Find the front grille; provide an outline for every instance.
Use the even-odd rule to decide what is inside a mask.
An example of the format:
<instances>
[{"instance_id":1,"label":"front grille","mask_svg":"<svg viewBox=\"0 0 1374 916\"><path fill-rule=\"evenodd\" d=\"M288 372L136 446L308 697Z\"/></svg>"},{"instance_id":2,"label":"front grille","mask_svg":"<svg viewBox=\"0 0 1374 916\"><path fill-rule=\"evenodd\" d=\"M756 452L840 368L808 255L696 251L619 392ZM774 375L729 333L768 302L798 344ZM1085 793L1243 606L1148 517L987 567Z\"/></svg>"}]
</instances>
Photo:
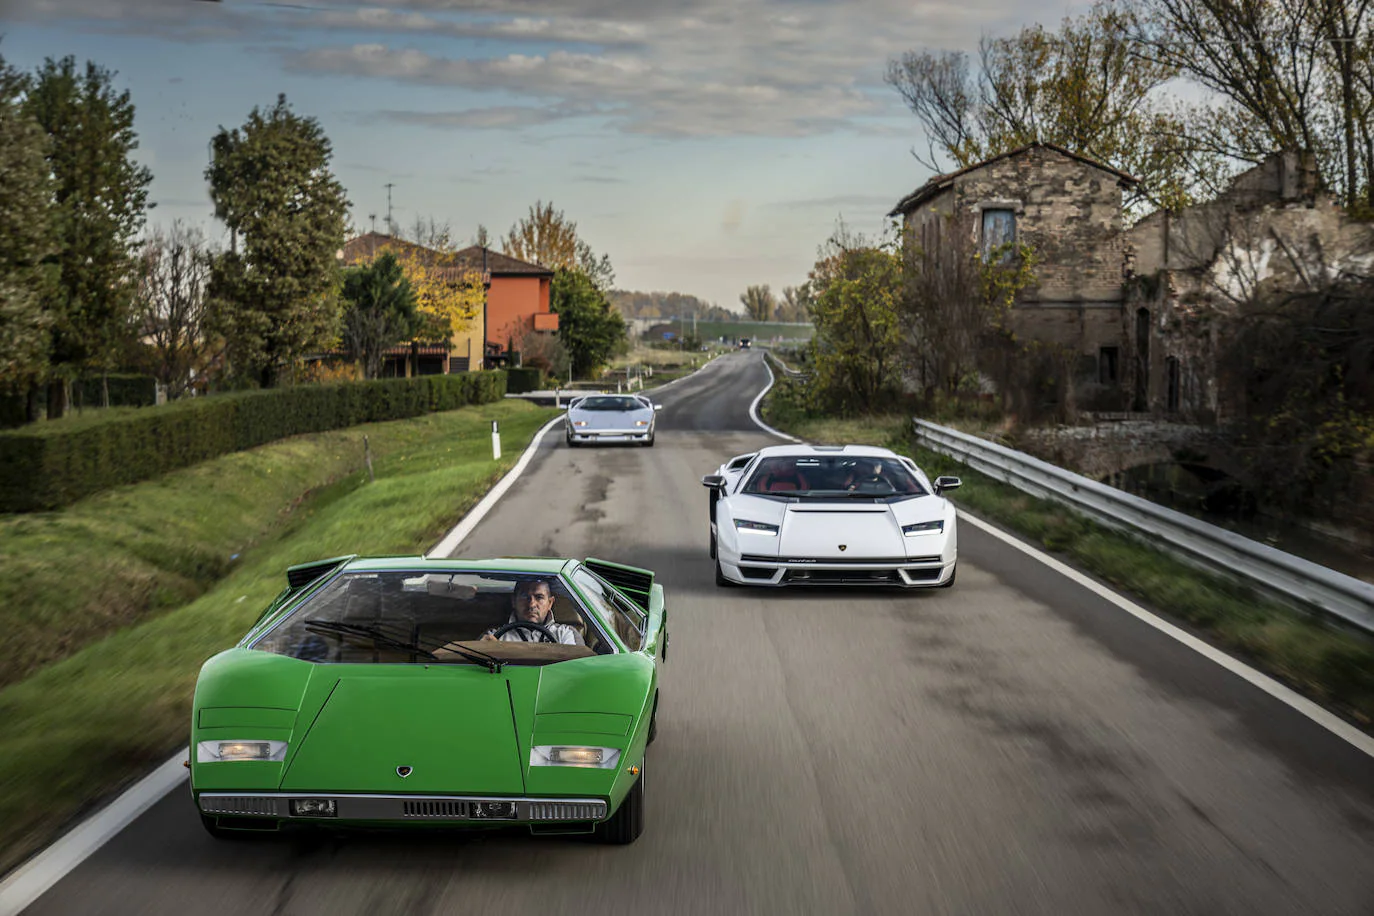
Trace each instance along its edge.
<instances>
[{"instance_id":1,"label":"front grille","mask_svg":"<svg viewBox=\"0 0 1374 916\"><path fill-rule=\"evenodd\" d=\"M762 567L745 566L741 565L739 569L742 576L749 579L771 579L776 575L776 570Z\"/></svg>"},{"instance_id":2,"label":"front grille","mask_svg":"<svg viewBox=\"0 0 1374 916\"><path fill-rule=\"evenodd\" d=\"M604 816L606 805L602 802L532 802L529 808L529 819L540 821L569 821L598 819Z\"/></svg>"},{"instance_id":3,"label":"front grille","mask_svg":"<svg viewBox=\"0 0 1374 916\"><path fill-rule=\"evenodd\" d=\"M467 801L443 800L404 801L402 808L402 816L406 818L423 819L431 818L440 819L465 819L469 817L469 806Z\"/></svg>"},{"instance_id":4,"label":"front grille","mask_svg":"<svg viewBox=\"0 0 1374 916\"><path fill-rule=\"evenodd\" d=\"M797 584L878 584L900 582L899 577L894 570L874 570L870 571L852 570L800 569L802 570L789 570L786 576L786 582Z\"/></svg>"},{"instance_id":5,"label":"front grille","mask_svg":"<svg viewBox=\"0 0 1374 916\"><path fill-rule=\"evenodd\" d=\"M209 814L275 816L282 814L283 799L268 797L207 796L203 795L199 798L202 812Z\"/></svg>"},{"instance_id":6,"label":"front grille","mask_svg":"<svg viewBox=\"0 0 1374 916\"><path fill-rule=\"evenodd\" d=\"M850 565L887 565L892 566L922 563L937 563L941 561L941 556L909 557L828 557L824 558L808 557L773 557L745 554L740 558L744 562L764 562L780 564L833 565L839 566Z\"/></svg>"}]
</instances>

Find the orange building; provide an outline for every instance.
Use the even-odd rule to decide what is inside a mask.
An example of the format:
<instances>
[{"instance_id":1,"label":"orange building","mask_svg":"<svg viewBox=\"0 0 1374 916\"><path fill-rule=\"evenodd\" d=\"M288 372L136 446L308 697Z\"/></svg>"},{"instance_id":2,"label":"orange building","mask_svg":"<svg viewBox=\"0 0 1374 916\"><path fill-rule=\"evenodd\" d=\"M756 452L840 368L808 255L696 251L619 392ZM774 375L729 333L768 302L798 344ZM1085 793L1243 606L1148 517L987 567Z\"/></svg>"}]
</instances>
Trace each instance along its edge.
<instances>
[{"instance_id":1,"label":"orange building","mask_svg":"<svg viewBox=\"0 0 1374 916\"><path fill-rule=\"evenodd\" d=\"M506 364L511 346L518 350L522 338L530 331L552 333L558 330L558 315L550 311L550 289L553 271L540 265L519 260L481 246L470 246L444 258L444 270L452 270L455 280L472 269L483 275L486 294L483 311L468 327L453 333L441 373L500 367ZM368 263L385 247L420 249L436 259L441 253L386 235L373 232L349 241L343 249L344 264Z\"/></svg>"}]
</instances>

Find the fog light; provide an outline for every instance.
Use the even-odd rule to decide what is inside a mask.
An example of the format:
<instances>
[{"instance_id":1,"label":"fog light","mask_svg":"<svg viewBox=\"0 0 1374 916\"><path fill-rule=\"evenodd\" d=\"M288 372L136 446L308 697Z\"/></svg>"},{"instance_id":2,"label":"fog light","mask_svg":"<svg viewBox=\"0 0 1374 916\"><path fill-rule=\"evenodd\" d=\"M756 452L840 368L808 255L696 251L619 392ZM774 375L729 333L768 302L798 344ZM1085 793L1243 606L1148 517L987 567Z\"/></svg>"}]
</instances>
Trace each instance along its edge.
<instances>
[{"instance_id":1,"label":"fog light","mask_svg":"<svg viewBox=\"0 0 1374 916\"><path fill-rule=\"evenodd\" d=\"M291 816L304 817L337 817L336 802L332 799L293 799L290 803Z\"/></svg>"},{"instance_id":2,"label":"fog light","mask_svg":"<svg viewBox=\"0 0 1374 916\"><path fill-rule=\"evenodd\" d=\"M500 802L473 802L471 808L473 819L513 819L517 816L516 803L508 801Z\"/></svg>"}]
</instances>

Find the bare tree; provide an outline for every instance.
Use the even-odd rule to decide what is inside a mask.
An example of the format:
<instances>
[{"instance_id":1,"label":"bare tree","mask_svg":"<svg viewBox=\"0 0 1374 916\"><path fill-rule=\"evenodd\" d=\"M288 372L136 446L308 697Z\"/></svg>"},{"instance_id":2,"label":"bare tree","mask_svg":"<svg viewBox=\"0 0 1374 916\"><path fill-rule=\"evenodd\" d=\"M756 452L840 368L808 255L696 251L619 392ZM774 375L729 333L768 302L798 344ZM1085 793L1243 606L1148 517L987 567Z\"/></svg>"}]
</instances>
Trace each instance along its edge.
<instances>
[{"instance_id":1,"label":"bare tree","mask_svg":"<svg viewBox=\"0 0 1374 916\"><path fill-rule=\"evenodd\" d=\"M753 321L768 321L772 320L775 307L775 300L768 285L750 285L740 297L740 301L745 307L746 313Z\"/></svg>"},{"instance_id":2,"label":"bare tree","mask_svg":"<svg viewBox=\"0 0 1374 916\"><path fill-rule=\"evenodd\" d=\"M447 221L438 221L433 216L423 217L417 215L410 227L401 233L402 239L435 251L447 252L453 249L451 228Z\"/></svg>"},{"instance_id":3,"label":"bare tree","mask_svg":"<svg viewBox=\"0 0 1374 916\"><path fill-rule=\"evenodd\" d=\"M196 376L204 371L214 351L213 341L207 338L204 325L206 316L206 294L215 252L207 243L199 229L174 221L169 231L156 227L143 247L142 269L136 304L135 320L139 335L153 356L153 373L173 398L184 394Z\"/></svg>"}]
</instances>

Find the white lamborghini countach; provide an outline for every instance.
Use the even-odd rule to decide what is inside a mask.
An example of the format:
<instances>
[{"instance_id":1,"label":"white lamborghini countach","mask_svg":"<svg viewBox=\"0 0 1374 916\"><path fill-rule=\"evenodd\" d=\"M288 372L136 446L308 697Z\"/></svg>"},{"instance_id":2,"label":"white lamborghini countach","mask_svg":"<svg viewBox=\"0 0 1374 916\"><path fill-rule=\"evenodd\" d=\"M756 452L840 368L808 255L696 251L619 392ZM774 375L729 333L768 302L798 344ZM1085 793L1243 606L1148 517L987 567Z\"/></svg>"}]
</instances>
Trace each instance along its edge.
<instances>
[{"instance_id":1,"label":"white lamborghini countach","mask_svg":"<svg viewBox=\"0 0 1374 916\"><path fill-rule=\"evenodd\" d=\"M884 585L908 588L953 586L957 561L957 526L955 508L942 494L961 485L958 477L938 477L933 483L911 459L878 447L786 445L732 458L701 481L710 491L710 548L717 585Z\"/></svg>"}]
</instances>

